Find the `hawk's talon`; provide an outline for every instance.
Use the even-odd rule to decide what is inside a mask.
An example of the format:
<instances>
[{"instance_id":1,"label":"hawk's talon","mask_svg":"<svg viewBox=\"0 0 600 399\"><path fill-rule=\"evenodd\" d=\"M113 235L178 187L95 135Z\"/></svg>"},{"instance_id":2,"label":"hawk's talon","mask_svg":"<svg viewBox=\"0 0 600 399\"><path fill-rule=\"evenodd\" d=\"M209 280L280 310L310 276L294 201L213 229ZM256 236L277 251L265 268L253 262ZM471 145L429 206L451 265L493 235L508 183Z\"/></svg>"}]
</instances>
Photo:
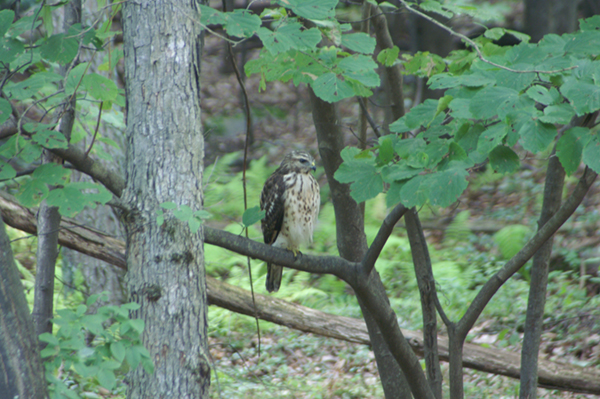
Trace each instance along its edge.
<instances>
[{"instance_id":1,"label":"hawk's talon","mask_svg":"<svg viewBox=\"0 0 600 399\"><path fill-rule=\"evenodd\" d=\"M297 260L303 254L298 249L288 248L288 250L292 251L293 255L294 255L294 259Z\"/></svg>"}]
</instances>

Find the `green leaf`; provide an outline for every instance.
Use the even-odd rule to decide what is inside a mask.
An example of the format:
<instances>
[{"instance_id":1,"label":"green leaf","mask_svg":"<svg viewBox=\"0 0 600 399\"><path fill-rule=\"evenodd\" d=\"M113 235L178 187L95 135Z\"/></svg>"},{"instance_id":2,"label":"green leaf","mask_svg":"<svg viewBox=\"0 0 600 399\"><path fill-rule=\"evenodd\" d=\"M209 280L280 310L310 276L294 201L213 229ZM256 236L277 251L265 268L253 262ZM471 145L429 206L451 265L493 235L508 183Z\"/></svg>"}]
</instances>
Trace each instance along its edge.
<instances>
[{"instance_id":1,"label":"green leaf","mask_svg":"<svg viewBox=\"0 0 600 399\"><path fill-rule=\"evenodd\" d=\"M583 151L583 162L593 170L597 173L600 173L600 138L598 134L594 134L590 141L586 145Z\"/></svg>"},{"instance_id":2,"label":"green leaf","mask_svg":"<svg viewBox=\"0 0 600 399\"><path fill-rule=\"evenodd\" d=\"M111 390L115 387L116 383L116 378L113 371L108 369L105 369L101 368L98 372L97 376L99 384L103 387L110 391Z\"/></svg>"},{"instance_id":3,"label":"green leaf","mask_svg":"<svg viewBox=\"0 0 600 399\"><path fill-rule=\"evenodd\" d=\"M557 134L557 129L553 125L540 122L542 121L530 119L521 125L521 127L518 132L520 137L519 141L524 149L533 153L537 153L545 150L553 141Z\"/></svg>"},{"instance_id":4,"label":"green leaf","mask_svg":"<svg viewBox=\"0 0 600 399\"><path fill-rule=\"evenodd\" d=\"M256 32L261 25L261 19L253 13L244 9L237 9L232 12L225 13L226 21L224 27L229 35L237 37L250 37Z\"/></svg>"},{"instance_id":5,"label":"green leaf","mask_svg":"<svg viewBox=\"0 0 600 399\"><path fill-rule=\"evenodd\" d=\"M8 64L13 62L18 56L24 52L24 46L21 42L16 39L10 38L4 38L0 37L0 58L3 62Z\"/></svg>"},{"instance_id":6,"label":"green leaf","mask_svg":"<svg viewBox=\"0 0 600 399\"><path fill-rule=\"evenodd\" d=\"M581 162L583 149L591 137L589 129L582 127L575 127L565 131L561 138L558 141L556 145L556 153L567 175L572 175L577 169Z\"/></svg>"},{"instance_id":7,"label":"green leaf","mask_svg":"<svg viewBox=\"0 0 600 399\"><path fill-rule=\"evenodd\" d=\"M506 173L511 173L517 170L520 165L520 161L518 156L510 147L502 146L498 146L490 152L489 157L490 165L494 171L505 174Z\"/></svg>"},{"instance_id":8,"label":"green leaf","mask_svg":"<svg viewBox=\"0 0 600 399\"><path fill-rule=\"evenodd\" d=\"M139 364L141 359L141 356L139 351L138 346L131 346L126 352L126 353L125 357L131 368L131 370L135 370Z\"/></svg>"},{"instance_id":9,"label":"green leaf","mask_svg":"<svg viewBox=\"0 0 600 399\"><path fill-rule=\"evenodd\" d=\"M52 334L47 332L45 333L40 334L38 338L40 341L48 343L52 345L59 345L59 340Z\"/></svg>"},{"instance_id":10,"label":"green leaf","mask_svg":"<svg viewBox=\"0 0 600 399\"><path fill-rule=\"evenodd\" d=\"M143 330L144 330L145 326L144 320L140 319L131 319L130 322L131 326L138 334L142 334Z\"/></svg>"},{"instance_id":11,"label":"green leaf","mask_svg":"<svg viewBox=\"0 0 600 399\"><path fill-rule=\"evenodd\" d=\"M475 117L483 119L488 119L496 115L500 106L509 101L517 101L519 93L515 90L503 87L492 86L490 87L486 87L479 91L473 98L471 102L470 109L471 112Z\"/></svg>"},{"instance_id":12,"label":"green leaf","mask_svg":"<svg viewBox=\"0 0 600 399\"><path fill-rule=\"evenodd\" d=\"M350 78L358 81L368 87L376 87L380 85L380 80L379 76L375 71L377 64L373 61L371 57L362 55L352 55L354 56L347 57L343 59L338 63L338 67L343 70L343 78Z\"/></svg>"},{"instance_id":13,"label":"green leaf","mask_svg":"<svg viewBox=\"0 0 600 399\"><path fill-rule=\"evenodd\" d=\"M42 146L51 149L56 148L60 148L64 149L68 148L68 142L64 135L60 132L55 130L42 130L37 132L32 136L32 140Z\"/></svg>"},{"instance_id":14,"label":"green leaf","mask_svg":"<svg viewBox=\"0 0 600 399\"><path fill-rule=\"evenodd\" d=\"M0 181L14 178L16 176L16 172L14 168L9 164L4 161L0 160Z\"/></svg>"},{"instance_id":15,"label":"green leaf","mask_svg":"<svg viewBox=\"0 0 600 399\"><path fill-rule=\"evenodd\" d=\"M436 1L425 1L421 3L419 3L419 7L425 11L432 12L440 15L446 18L451 18L455 15L453 13L444 9L440 3Z\"/></svg>"},{"instance_id":16,"label":"green leaf","mask_svg":"<svg viewBox=\"0 0 600 399\"><path fill-rule=\"evenodd\" d=\"M65 65L69 63L74 59L78 52L79 44L76 38L66 38L64 33L51 36L40 46L40 51L43 58L51 62L57 62L62 65Z\"/></svg>"},{"instance_id":17,"label":"green leaf","mask_svg":"<svg viewBox=\"0 0 600 399\"><path fill-rule=\"evenodd\" d=\"M242 222L244 226L248 227L253 225L264 218L265 216L265 211L260 209L259 205L254 207L250 208L245 211L242 217Z\"/></svg>"},{"instance_id":18,"label":"green leaf","mask_svg":"<svg viewBox=\"0 0 600 399\"><path fill-rule=\"evenodd\" d=\"M82 77L86 71L88 67L88 63L83 63L74 67L69 73L66 80L65 87L65 94L72 95L82 79ZM81 89L81 86L78 87Z\"/></svg>"},{"instance_id":19,"label":"green leaf","mask_svg":"<svg viewBox=\"0 0 600 399\"><path fill-rule=\"evenodd\" d=\"M185 222L191 219L193 215L193 212L191 208L187 205L181 205L179 209L173 211L173 215L178 219Z\"/></svg>"},{"instance_id":20,"label":"green leaf","mask_svg":"<svg viewBox=\"0 0 600 399\"><path fill-rule=\"evenodd\" d=\"M495 234L493 238L499 248L503 258L505 259L509 259L516 255L526 243L528 238L531 234L531 229L527 226L517 224L504 227Z\"/></svg>"},{"instance_id":21,"label":"green leaf","mask_svg":"<svg viewBox=\"0 0 600 399\"><path fill-rule=\"evenodd\" d=\"M278 3L283 6L291 10L299 16L311 20L324 20L335 16L335 7L337 6L338 0L279 0Z\"/></svg>"},{"instance_id":22,"label":"green leaf","mask_svg":"<svg viewBox=\"0 0 600 399\"><path fill-rule=\"evenodd\" d=\"M64 185L67 181L71 174L71 170L63 168L62 165L52 163L44 164L36 168L32 175L35 178L43 181L47 184L52 185Z\"/></svg>"},{"instance_id":23,"label":"green leaf","mask_svg":"<svg viewBox=\"0 0 600 399\"><path fill-rule=\"evenodd\" d=\"M447 170L429 175L427 182L430 186L429 193L430 197L429 199L431 204L443 207L446 207L455 202L464 191L468 185L466 178L468 177L468 172L462 168L453 168Z\"/></svg>"},{"instance_id":24,"label":"green leaf","mask_svg":"<svg viewBox=\"0 0 600 399\"><path fill-rule=\"evenodd\" d=\"M351 183L351 196L358 202L362 202L374 197L383 191L383 181L380 174L377 173L372 153L369 151L365 153L366 158L360 158L362 153L356 148L346 147L341 154L344 161L333 176L341 183Z\"/></svg>"},{"instance_id":25,"label":"green leaf","mask_svg":"<svg viewBox=\"0 0 600 399\"><path fill-rule=\"evenodd\" d=\"M423 169L417 168L413 168L405 164L394 164L392 165L384 166L382 169L381 174L385 182L390 183L401 181L412 178L424 170Z\"/></svg>"},{"instance_id":26,"label":"green leaf","mask_svg":"<svg viewBox=\"0 0 600 399\"><path fill-rule=\"evenodd\" d=\"M276 54L287 51L291 49L295 49L303 51L315 48L317 44L321 41L321 35L317 28L313 28L303 31L303 26L297 22L293 22L283 25L272 31L266 28L258 28L257 33L267 50L272 54Z\"/></svg>"},{"instance_id":27,"label":"green leaf","mask_svg":"<svg viewBox=\"0 0 600 399\"><path fill-rule=\"evenodd\" d=\"M544 108L544 115L538 119L542 122L552 124L568 124L572 118L575 114L575 111L572 106L568 103L562 103L557 105L551 105Z\"/></svg>"},{"instance_id":28,"label":"green leaf","mask_svg":"<svg viewBox=\"0 0 600 399\"><path fill-rule=\"evenodd\" d=\"M508 132L508 126L504 123L497 123L484 130L479 137L477 147L478 152L482 154L488 154L492 150L498 145L502 143L502 141Z\"/></svg>"},{"instance_id":29,"label":"green leaf","mask_svg":"<svg viewBox=\"0 0 600 399\"><path fill-rule=\"evenodd\" d=\"M203 222L199 219L195 218L190 218L188 221L188 225L190 229L190 231L194 234L198 231L202 223Z\"/></svg>"},{"instance_id":30,"label":"green leaf","mask_svg":"<svg viewBox=\"0 0 600 399\"><path fill-rule=\"evenodd\" d=\"M141 308L141 306L139 303L135 302L130 302L121 305L121 308L133 311L137 310Z\"/></svg>"},{"instance_id":31,"label":"green leaf","mask_svg":"<svg viewBox=\"0 0 600 399\"><path fill-rule=\"evenodd\" d=\"M393 46L391 49L389 48L384 49L380 51L377 57L377 61L381 64L387 67L389 67L393 66L395 62L398 58L399 53L399 49L397 46Z\"/></svg>"},{"instance_id":32,"label":"green leaf","mask_svg":"<svg viewBox=\"0 0 600 399\"><path fill-rule=\"evenodd\" d=\"M354 96L354 91L348 84L348 83L339 79L335 73L325 73L317 78L311 85L316 95L325 101L332 103L342 100L342 99Z\"/></svg>"},{"instance_id":33,"label":"green leaf","mask_svg":"<svg viewBox=\"0 0 600 399\"><path fill-rule=\"evenodd\" d=\"M36 179L26 181L20 188L20 191L17 197L19 201L23 206L27 207L31 207L36 206L48 195L49 191L48 187L45 183L41 181Z\"/></svg>"},{"instance_id":34,"label":"green leaf","mask_svg":"<svg viewBox=\"0 0 600 399\"><path fill-rule=\"evenodd\" d=\"M45 75L40 73L36 73L27 79L23 81L14 84L6 85L5 90L10 96L11 100L25 100L29 99L39 92L44 86L47 83Z\"/></svg>"},{"instance_id":35,"label":"green leaf","mask_svg":"<svg viewBox=\"0 0 600 399\"><path fill-rule=\"evenodd\" d=\"M342 45L353 51L364 54L373 54L375 47L376 43L376 39L367 34L362 32L358 33L346 34L342 35Z\"/></svg>"},{"instance_id":36,"label":"green leaf","mask_svg":"<svg viewBox=\"0 0 600 399\"><path fill-rule=\"evenodd\" d=\"M539 85L535 85L526 90L526 94L535 101L542 104L547 105L551 104L554 100L554 99L547 88L543 86Z\"/></svg>"},{"instance_id":37,"label":"green leaf","mask_svg":"<svg viewBox=\"0 0 600 399\"><path fill-rule=\"evenodd\" d=\"M159 206L164 209L171 210L177 209L177 205L173 202L163 202L165 203L161 203Z\"/></svg>"},{"instance_id":38,"label":"green leaf","mask_svg":"<svg viewBox=\"0 0 600 399\"><path fill-rule=\"evenodd\" d=\"M73 216L84 209L87 201L81 191L69 186L61 188L57 188L53 190L48 194L47 201L48 205L53 206L57 206L61 215L69 217Z\"/></svg>"},{"instance_id":39,"label":"green leaf","mask_svg":"<svg viewBox=\"0 0 600 399\"><path fill-rule=\"evenodd\" d=\"M34 12L34 14L21 18L15 22L10 27L8 33L7 31L8 36L15 38L26 32L35 30L38 26L42 24L42 20L37 18L37 16Z\"/></svg>"},{"instance_id":40,"label":"green leaf","mask_svg":"<svg viewBox=\"0 0 600 399\"><path fill-rule=\"evenodd\" d=\"M434 118L437 112L438 102L437 100L428 99L422 103L410 109L410 111L406 114L405 119L406 126L411 129L417 128L421 126L427 127L431 122Z\"/></svg>"},{"instance_id":41,"label":"green leaf","mask_svg":"<svg viewBox=\"0 0 600 399\"><path fill-rule=\"evenodd\" d=\"M392 161L395 155L393 142L396 137L395 135L387 135L389 136L382 137L378 140L380 141L379 150L377 158L379 164L384 165Z\"/></svg>"},{"instance_id":42,"label":"green leaf","mask_svg":"<svg viewBox=\"0 0 600 399\"><path fill-rule=\"evenodd\" d=\"M579 32L571 37L573 38L567 42L563 50L567 53L586 56L591 55L598 55L598 48L600 48L600 31L592 30L594 31L587 31Z\"/></svg>"},{"instance_id":43,"label":"green leaf","mask_svg":"<svg viewBox=\"0 0 600 399\"><path fill-rule=\"evenodd\" d=\"M101 101L112 101L116 99L118 94L118 89L115 83L111 80L107 78L96 73L92 73L84 76L82 84L90 94L93 97Z\"/></svg>"},{"instance_id":44,"label":"green leaf","mask_svg":"<svg viewBox=\"0 0 600 399\"><path fill-rule=\"evenodd\" d=\"M579 80L573 77L568 77L560 88L561 93L570 101L578 116L581 116L587 113L591 113L599 109L600 109L600 86L597 85L590 81Z\"/></svg>"},{"instance_id":45,"label":"green leaf","mask_svg":"<svg viewBox=\"0 0 600 399\"><path fill-rule=\"evenodd\" d=\"M419 175L414 177L403 185L400 191L400 197L402 200L402 204L409 208L415 206L419 207L425 204L429 198L429 192L428 175Z\"/></svg>"},{"instance_id":46,"label":"green leaf","mask_svg":"<svg viewBox=\"0 0 600 399\"><path fill-rule=\"evenodd\" d=\"M110 350L113 357L120 363L124 360L126 351L124 346L122 342L118 341L117 341L110 344Z\"/></svg>"},{"instance_id":47,"label":"green leaf","mask_svg":"<svg viewBox=\"0 0 600 399\"><path fill-rule=\"evenodd\" d=\"M7 32L11 25L14 19L15 14L13 10L7 9L3 9L5 10L0 11L0 38L4 36Z\"/></svg>"}]
</instances>

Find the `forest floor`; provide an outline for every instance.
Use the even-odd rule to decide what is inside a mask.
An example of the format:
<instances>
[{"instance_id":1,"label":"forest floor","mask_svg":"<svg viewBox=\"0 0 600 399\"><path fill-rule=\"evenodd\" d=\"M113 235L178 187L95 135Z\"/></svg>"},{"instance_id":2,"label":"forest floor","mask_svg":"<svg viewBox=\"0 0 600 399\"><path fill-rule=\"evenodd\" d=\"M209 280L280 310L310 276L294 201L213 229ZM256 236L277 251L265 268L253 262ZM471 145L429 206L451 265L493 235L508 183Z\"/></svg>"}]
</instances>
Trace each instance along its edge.
<instances>
[{"instance_id":1,"label":"forest floor","mask_svg":"<svg viewBox=\"0 0 600 399\"><path fill-rule=\"evenodd\" d=\"M213 380L213 397L276 398L362 398L383 396L373 355L367 347L271 326L261 337L261 358L257 353L257 338L255 329L213 333L210 340L211 352L220 381ZM523 152L523 168L516 176L508 178L483 173L483 177L473 176L473 182L456 205L446 209L428 212L423 222L432 226L426 230L428 244L442 251L448 248L445 239L455 218L466 211L473 247L483 253L494 251L491 236L506 225L517 223L534 226L539 214L540 200L545 174L545 162L527 158ZM304 149L318 156L316 137L306 88L278 82L267 84L267 90L259 94L257 75L245 79L252 110L254 141L248 152L252 161L266 155L273 165L277 164L284 153L294 149ZM241 92L222 40L208 35L202 66L202 106L206 143L206 168L223 156L234 151L243 152L245 140L245 120ZM541 351L544 358L600 368L600 314L583 309L545 320ZM551 268L558 271L570 271L569 276L579 275L572 262L573 255L590 258L599 257L600 184L596 183L575 216L574 222L568 222L557 236ZM482 317L469 336L472 342L518 352L523 334L519 329L524 319L524 313L507 315L503 318ZM465 369L465 388L467 396L476 397L479 391L488 393L486 397L506 398L518 396L518 380ZM346 129L346 145L355 145L358 103L347 99L339 104L340 122ZM575 277L564 277L549 287L549 294L577 288L580 284ZM540 398L589 398L594 396L539 389ZM599 294L599 286L587 280L580 289L588 297ZM374 120L382 120L383 109L371 105ZM243 158L241 154L231 165L232 170L241 171ZM566 184L568 193L578 181L569 177ZM245 59L257 57L257 50L249 50ZM597 263L589 263L589 271L597 274ZM327 184L325 177L320 176L321 187ZM550 301L549 306L560 306ZM507 325L511 332L506 336ZM447 374L447 364L442 369Z\"/></svg>"}]
</instances>

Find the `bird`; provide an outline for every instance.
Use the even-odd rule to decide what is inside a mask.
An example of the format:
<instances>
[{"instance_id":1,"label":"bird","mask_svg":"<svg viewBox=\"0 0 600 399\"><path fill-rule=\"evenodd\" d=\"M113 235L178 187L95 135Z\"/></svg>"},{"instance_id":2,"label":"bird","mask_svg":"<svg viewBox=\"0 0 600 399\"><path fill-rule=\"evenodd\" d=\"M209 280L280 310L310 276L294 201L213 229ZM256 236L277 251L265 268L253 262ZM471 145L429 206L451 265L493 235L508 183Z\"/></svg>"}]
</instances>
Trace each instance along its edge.
<instances>
[{"instance_id":1,"label":"bird","mask_svg":"<svg viewBox=\"0 0 600 399\"><path fill-rule=\"evenodd\" d=\"M293 251L295 258L299 253L299 246L312 243L314 230L316 226L320 205L320 189L318 183L311 173L316 170L315 161L311 155L302 151L293 151L285 155L280 165L266 181L262 190L260 198L260 208L265 211L265 215L261 222L264 242L275 247L283 248ZM267 263L267 269L266 288L269 293L278 291L281 283L283 267Z\"/></svg>"}]
</instances>

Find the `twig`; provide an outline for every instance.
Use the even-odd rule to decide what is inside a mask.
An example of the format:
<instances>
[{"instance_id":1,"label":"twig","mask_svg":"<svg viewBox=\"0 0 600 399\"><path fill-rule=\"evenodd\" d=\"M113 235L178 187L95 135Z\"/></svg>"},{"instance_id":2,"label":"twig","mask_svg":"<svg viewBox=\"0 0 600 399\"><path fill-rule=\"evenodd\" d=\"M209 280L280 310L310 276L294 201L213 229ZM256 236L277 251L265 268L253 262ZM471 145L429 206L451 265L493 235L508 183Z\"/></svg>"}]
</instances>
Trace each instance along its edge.
<instances>
[{"instance_id":1,"label":"twig","mask_svg":"<svg viewBox=\"0 0 600 399\"><path fill-rule=\"evenodd\" d=\"M103 101L100 102L98 117L92 141L89 147L85 153L86 158L89 154L95 142L98 131L101 118L102 112Z\"/></svg>"},{"instance_id":2,"label":"twig","mask_svg":"<svg viewBox=\"0 0 600 399\"><path fill-rule=\"evenodd\" d=\"M458 37L468 43L472 47L474 48L477 53L480 60L491 65L511 72L518 73L554 74L578 68L574 66L557 70L543 71L545 70L516 70L493 62L485 58L477 44L472 40L466 36L455 31L433 18L424 13L417 10L412 7L404 0L399 0L408 10L422 17L446 31L452 35Z\"/></svg>"}]
</instances>

